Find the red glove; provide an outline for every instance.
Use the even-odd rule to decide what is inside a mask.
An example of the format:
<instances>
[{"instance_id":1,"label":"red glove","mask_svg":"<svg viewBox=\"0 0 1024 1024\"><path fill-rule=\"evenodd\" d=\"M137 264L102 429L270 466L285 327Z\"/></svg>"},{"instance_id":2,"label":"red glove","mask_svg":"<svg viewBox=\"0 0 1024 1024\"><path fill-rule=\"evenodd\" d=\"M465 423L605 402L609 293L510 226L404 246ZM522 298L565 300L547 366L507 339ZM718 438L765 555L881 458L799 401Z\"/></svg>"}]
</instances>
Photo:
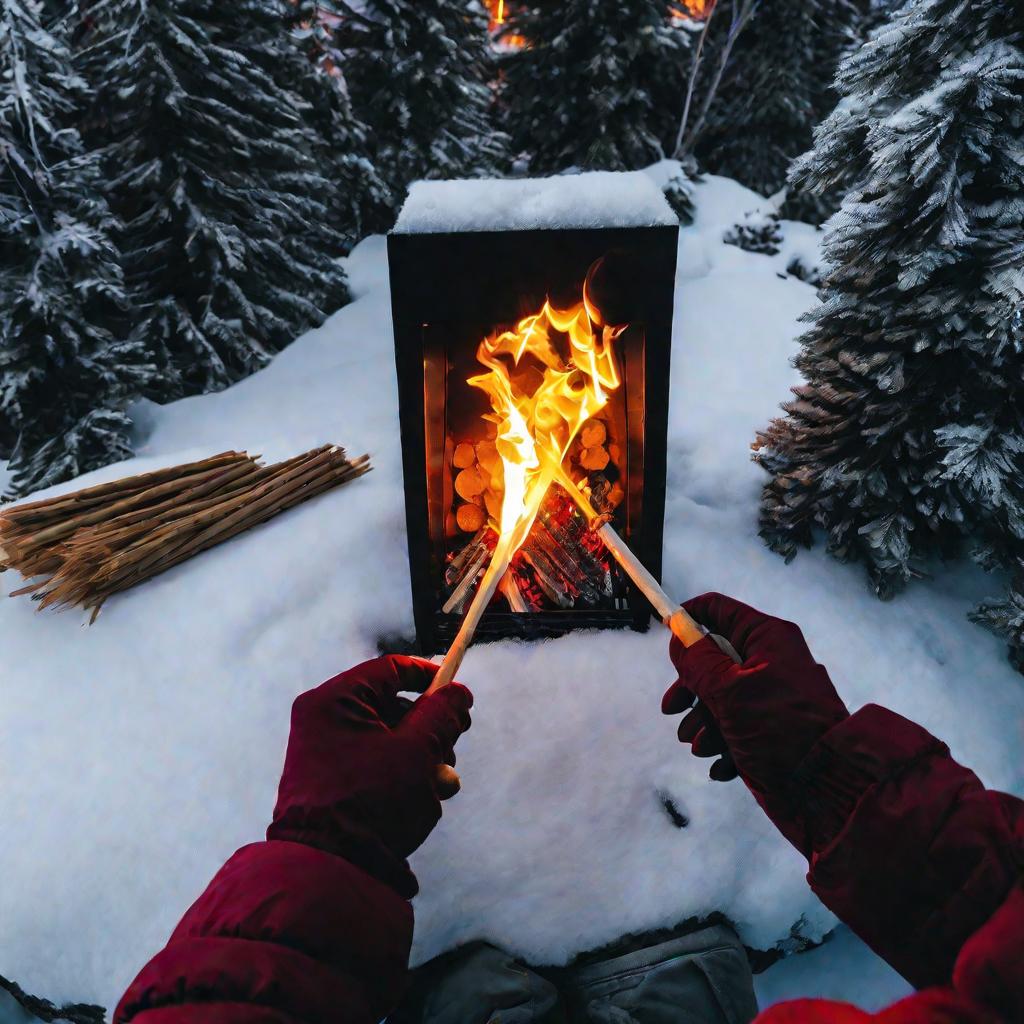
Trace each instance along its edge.
<instances>
[{"instance_id":1,"label":"red glove","mask_svg":"<svg viewBox=\"0 0 1024 1024\"><path fill-rule=\"evenodd\" d=\"M680 676L663 697L662 711L672 715L691 708L696 697L702 703L683 718L678 730L680 742L691 743L694 755L705 757L729 753L737 771L763 808L777 823L792 819L790 786L794 772L817 741L832 727L849 716L824 667L815 662L796 624L769 616L727 597L713 592L686 602L685 610L701 624L730 641L744 660L738 665L707 636L687 649L673 636L669 654ZM712 778L732 778L727 765L719 761L712 769ZM787 833L787 837L799 847L801 838Z\"/></svg>"},{"instance_id":2,"label":"red glove","mask_svg":"<svg viewBox=\"0 0 1024 1024\"><path fill-rule=\"evenodd\" d=\"M405 859L422 844L441 817L440 799L455 792L447 783L456 776L440 766L454 763L454 743L470 725L471 692L455 682L411 704L398 696L400 691L421 691L428 686L439 666L426 661L400 656L388 656L366 662L299 696L294 702L285 764L268 839L299 842L338 854L411 898L419 889Z\"/></svg>"}]
</instances>

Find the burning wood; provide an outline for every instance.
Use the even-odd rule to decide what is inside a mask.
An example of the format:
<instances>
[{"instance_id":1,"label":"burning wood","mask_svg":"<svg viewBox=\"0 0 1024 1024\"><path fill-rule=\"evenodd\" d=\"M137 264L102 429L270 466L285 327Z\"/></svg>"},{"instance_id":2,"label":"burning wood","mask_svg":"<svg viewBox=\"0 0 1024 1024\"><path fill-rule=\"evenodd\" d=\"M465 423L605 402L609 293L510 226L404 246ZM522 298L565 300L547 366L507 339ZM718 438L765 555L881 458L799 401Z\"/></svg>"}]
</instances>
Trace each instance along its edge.
<instances>
[{"instance_id":1,"label":"burning wood","mask_svg":"<svg viewBox=\"0 0 1024 1024\"><path fill-rule=\"evenodd\" d=\"M445 574L446 596L441 612L460 615L484 570L485 562L505 543L508 566L493 589L511 610L518 612L573 608L621 607L623 583L607 551L563 492L548 489L555 476L551 468L556 459L573 481L579 480L609 516L626 497L621 483L622 427L608 401L621 382L611 346L624 328L602 325L599 312L590 305L585 286L583 302L568 310L555 310L547 302L539 313L520 322L515 330L491 335L480 344L477 358L489 371L467 381L487 394L493 410L480 421L482 437L449 439L448 460L453 504L446 521L446 534L452 545ZM472 535L460 550L458 537Z\"/></svg>"},{"instance_id":2,"label":"burning wood","mask_svg":"<svg viewBox=\"0 0 1024 1024\"><path fill-rule=\"evenodd\" d=\"M492 553L492 549L485 544L481 544L470 560L464 565L463 569L454 586L451 594L443 607L443 611L447 614L453 613L460 614L464 609L467 600L472 592L472 588L482 573Z\"/></svg>"},{"instance_id":3,"label":"burning wood","mask_svg":"<svg viewBox=\"0 0 1024 1024\"><path fill-rule=\"evenodd\" d=\"M31 594L41 607L78 605L92 612L93 622L108 597L129 588L300 503L370 471L367 454L350 461L341 447L327 445L272 466L264 466L247 453L227 452L202 461L116 481L58 497L5 508L0 514L0 569L15 568L26 578L41 577L11 595Z\"/></svg>"},{"instance_id":4,"label":"burning wood","mask_svg":"<svg viewBox=\"0 0 1024 1024\"><path fill-rule=\"evenodd\" d=\"M499 588L512 609L527 602L517 580L528 565L530 579L555 607L571 608L579 598L590 603L601 600L604 578L600 590L581 567L585 547L579 534L578 553L566 547L538 518L556 477L566 474L565 461L578 472L606 470L609 465L611 436L604 410L621 380L612 345L626 327L603 324L600 312L590 302L585 281L582 302L567 310L556 309L547 301L538 313L520 321L514 330L493 334L480 342L476 358L488 371L468 378L467 383L488 395L492 411L483 418L495 426L495 434L472 445L466 438L454 445L451 457L454 493L467 504L454 511L454 527L470 532L478 527L479 517L461 511L468 506L487 508L495 541L494 550L457 635L430 689L449 683L488 604ZM443 608L446 613L461 608L464 596L475 582L483 563L480 554L459 561L455 586ZM601 266L596 262L587 277Z\"/></svg>"}]
</instances>

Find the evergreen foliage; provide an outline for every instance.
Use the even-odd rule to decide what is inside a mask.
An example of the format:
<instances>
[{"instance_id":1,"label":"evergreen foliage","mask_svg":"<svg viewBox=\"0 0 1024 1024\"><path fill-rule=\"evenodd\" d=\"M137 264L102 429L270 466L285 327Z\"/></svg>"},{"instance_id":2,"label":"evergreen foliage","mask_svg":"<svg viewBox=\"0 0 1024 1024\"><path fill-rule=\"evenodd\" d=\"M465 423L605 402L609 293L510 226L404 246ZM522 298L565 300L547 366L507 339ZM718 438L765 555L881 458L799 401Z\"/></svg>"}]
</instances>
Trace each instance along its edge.
<instances>
[{"instance_id":1,"label":"evergreen foliage","mask_svg":"<svg viewBox=\"0 0 1024 1024\"><path fill-rule=\"evenodd\" d=\"M337 198L365 187L361 166L339 182L339 161L324 162L325 144L314 126L318 113L307 98L318 93L323 77L289 33L290 5L282 0L99 0L90 11L96 29L86 52L87 66L97 91L96 139L102 143L111 205L124 221L122 244L127 282L137 316L133 336L142 340L159 370L159 381L148 394L162 400L221 388L265 364L272 354L348 299L344 275L336 260L355 233L339 234ZM346 126L337 122L331 145L339 145ZM357 151L359 139L354 135L349 150Z\"/></svg>"},{"instance_id":2,"label":"evergreen foliage","mask_svg":"<svg viewBox=\"0 0 1024 1024\"><path fill-rule=\"evenodd\" d=\"M509 55L504 65L502 96L515 152L527 154L531 174L550 174L573 168L588 170L636 170L664 156L678 119L687 70L688 33L672 19L668 0L623 0L617 3L594 3L589 0L567 0L563 3L528 4L512 13L506 31L524 39L527 45Z\"/></svg>"},{"instance_id":3,"label":"evergreen foliage","mask_svg":"<svg viewBox=\"0 0 1024 1024\"><path fill-rule=\"evenodd\" d=\"M688 173L681 165L678 171L668 179L662 190L669 204L679 219L681 225L686 226L693 224L695 213L695 205L693 195L695 182L700 180L695 171Z\"/></svg>"},{"instance_id":4,"label":"evergreen foliage","mask_svg":"<svg viewBox=\"0 0 1024 1024\"><path fill-rule=\"evenodd\" d=\"M1024 649L1022 580L1024 565L1024 248L1021 244L1024 198L1024 11L1001 0L918 0L903 7L842 65L836 81L843 100L815 134L815 148L797 165L797 174L814 189L827 189L852 173L855 182L824 239L830 269L796 362L805 379L781 417L760 435L757 458L772 477L762 498L762 536L786 558L811 541L814 526L826 530L829 550L841 559L864 559L877 594L887 597L920 572L926 558L955 551L964 535L982 542L977 555L986 567L1005 566L1016 579L1008 600L986 604L977 615L1008 635L1018 654Z\"/></svg>"},{"instance_id":5,"label":"evergreen foliage","mask_svg":"<svg viewBox=\"0 0 1024 1024\"><path fill-rule=\"evenodd\" d=\"M289 78L293 88L308 103L308 111L304 116L314 131L317 164L332 185L323 197L327 212L325 223L337 233L341 251L346 253L364 236L389 225L390 213L397 199L378 173L371 158L373 148L368 128L354 117L343 71L344 57L338 47L334 29L343 16L336 5L325 0L301 0L295 4L292 25L293 36L319 73L312 75L300 64L289 64L282 70L294 72Z\"/></svg>"},{"instance_id":6,"label":"evergreen foliage","mask_svg":"<svg viewBox=\"0 0 1024 1024\"><path fill-rule=\"evenodd\" d=\"M813 130L836 102L830 85L843 52L853 43L861 16L850 0L761 0L738 40L696 151L706 169L732 177L765 196L772 196L786 185L789 164L812 146ZM819 220L824 211L820 203L801 203L799 212Z\"/></svg>"},{"instance_id":7,"label":"evergreen foliage","mask_svg":"<svg viewBox=\"0 0 1024 1024\"><path fill-rule=\"evenodd\" d=\"M449 0L362 0L357 6L335 0L344 17L338 33L338 46L344 56L344 71L355 116L368 127L373 146L371 159L391 193L392 214L376 227L389 227L395 207L400 206L409 183L420 178L459 178L496 173L506 159L507 137L494 126L493 115L494 58L488 32L488 18L478 0L454 3Z\"/></svg>"},{"instance_id":8,"label":"evergreen foliage","mask_svg":"<svg viewBox=\"0 0 1024 1024\"><path fill-rule=\"evenodd\" d=\"M725 233L722 240L727 244L734 245L746 251L764 255L774 255L778 253L783 239L778 214L772 210L758 210L748 212L741 221L736 224Z\"/></svg>"},{"instance_id":9,"label":"evergreen foliage","mask_svg":"<svg viewBox=\"0 0 1024 1024\"><path fill-rule=\"evenodd\" d=\"M74 70L63 23L51 24L54 11L38 0L0 0L0 457L10 457L14 495L20 495L123 457L128 450L129 422L123 411L126 402L150 380L153 369L139 343L122 336L126 299L117 250L112 237L117 225L100 193L102 181L97 155L85 149L76 127L86 101L86 84Z\"/></svg>"}]
</instances>

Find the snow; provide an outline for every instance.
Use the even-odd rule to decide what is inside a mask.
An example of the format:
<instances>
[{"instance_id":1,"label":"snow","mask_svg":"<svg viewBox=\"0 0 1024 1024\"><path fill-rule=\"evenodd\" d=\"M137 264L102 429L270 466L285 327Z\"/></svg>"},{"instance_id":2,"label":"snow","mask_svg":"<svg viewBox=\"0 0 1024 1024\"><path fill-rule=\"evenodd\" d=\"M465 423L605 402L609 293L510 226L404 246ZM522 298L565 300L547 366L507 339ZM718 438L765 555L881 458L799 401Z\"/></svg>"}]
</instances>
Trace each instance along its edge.
<instances>
[{"instance_id":1,"label":"snow","mask_svg":"<svg viewBox=\"0 0 1024 1024\"><path fill-rule=\"evenodd\" d=\"M31 993L110 1006L227 856L263 834L274 800L295 695L376 652L379 638L412 633L395 379L384 239L361 243L346 263L357 300L279 355L268 368L224 392L143 410L137 459L93 473L63 490L239 447L276 460L330 440L373 455L375 472L195 559L110 603L91 629L74 613L37 615L26 599L0 601L4 701L0 713L0 970ZM460 676L476 693L474 726L458 745L464 791L446 807L444 820L413 861L423 889L417 901L416 963L469 938L489 939L540 963L557 963L629 931L660 927L717 909L733 918L747 944L766 949L798 930L819 939L837 923L806 888L802 858L774 832L742 785L709 782L706 761L690 758L659 711L660 694L673 677L663 630L646 633L597 633L532 644L505 642L472 649ZM696 223L681 232L670 417L665 583L680 598L715 588L798 622L851 708L877 700L931 728L991 786L1024 794L1024 690L999 641L964 618L980 595L998 589L971 565L954 566L885 605L871 596L858 567L841 566L816 549L787 566L757 538L757 503L763 477L749 459L749 442L788 394L799 317L815 300L812 288L785 274L786 252L768 258L722 244L722 236L759 198L726 179L709 177L695 187ZM759 983L764 997L823 988L856 970L875 980L855 997L885 1001L894 984L871 955L841 935L821 950L776 966ZM690 821L684 830L673 826L661 803L667 796ZM782 232L808 244L806 229L783 221Z\"/></svg>"},{"instance_id":2,"label":"snow","mask_svg":"<svg viewBox=\"0 0 1024 1024\"><path fill-rule=\"evenodd\" d=\"M0 1024L38 1024L38 1018L28 1013L6 990L0 989Z\"/></svg>"},{"instance_id":3,"label":"snow","mask_svg":"<svg viewBox=\"0 0 1024 1024\"><path fill-rule=\"evenodd\" d=\"M646 174L661 192L675 177L687 177L681 162L674 159L664 159L645 168L641 173Z\"/></svg>"},{"instance_id":4,"label":"snow","mask_svg":"<svg viewBox=\"0 0 1024 1024\"><path fill-rule=\"evenodd\" d=\"M658 187L644 172L588 172L544 178L476 179L446 181L419 181L412 185L394 229L397 233L410 233L649 226L675 224L678 220Z\"/></svg>"},{"instance_id":5,"label":"snow","mask_svg":"<svg viewBox=\"0 0 1024 1024\"><path fill-rule=\"evenodd\" d=\"M840 926L828 938L825 944L804 954L786 958L755 978L755 991L762 1010L778 1002L796 998L812 998L829 999L851 1003L868 1012L878 1012L890 1004L911 994L914 990L901 976L878 957L846 927Z\"/></svg>"}]
</instances>

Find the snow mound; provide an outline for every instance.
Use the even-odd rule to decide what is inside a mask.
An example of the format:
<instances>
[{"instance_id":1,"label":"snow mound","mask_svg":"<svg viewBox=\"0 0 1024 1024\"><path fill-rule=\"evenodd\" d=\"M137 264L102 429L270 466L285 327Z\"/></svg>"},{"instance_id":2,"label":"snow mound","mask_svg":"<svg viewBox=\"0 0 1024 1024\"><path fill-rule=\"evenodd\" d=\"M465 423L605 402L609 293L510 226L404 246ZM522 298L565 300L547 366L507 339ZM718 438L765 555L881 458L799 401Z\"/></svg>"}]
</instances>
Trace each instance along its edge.
<instances>
[{"instance_id":1,"label":"snow mound","mask_svg":"<svg viewBox=\"0 0 1024 1024\"><path fill-rule=\"evenodd\" d=\"M542 178L452 180L414 182L393 229L397 233L419 233L652 226L677 224L678 220L655 182L645 172L591 172Z\"/></svg>"},{"instance_id":2,"label":"snow mound","mask_svg":"<svg viewBox=\"0 0 1024 1024\"><path fill-rule=\"evenodd\" d=\"M294 696L375 653L380 637L412 633L395 374L384 239L364 241L346 263L356 301L279 355L267 369L221 393L146 408L137 458L66 485L63 490L237 448L280 459L330 440L373 455L375 471L110 601L91 629L75 613L37 614L27 599L0 600L0 973L57 1002L82 999L110 1007L228 855L263 834L274 803ZM798 923L801 934L819 938L835 923L806 887L802 858L772 829L742 785L709 782L706 762L690 757L659 710L661 694L673 677L663 629L574 635L540 644L506 642L472 648L459 677L475 691L474 728L459 742L459 769L465 786L412 864L420 878L414 958L417 962L466 939L487 938L540 963L558 963L631 930L656 928L717 909L732 917L749 945L769 948ZM665 556L667 590L680 598L714 588L798 622L851 708L877 700L931 728L991 786L1023 793L1024 690L999 641L964 618L988 583L973 566L947 570L886 605L871 596L859 571L812 550L788 566L757 538L757 503L764 476L749 460L749 441L787 395L800 316L815 300L813 288L785 274L786 251L764 257L722 244L722 234L759 199L726 179L710 177L695 187L696 223L681 232L672 374ZM783 221L782 231L810 243L808 231Z\"/></svg>"}]
</instances>

